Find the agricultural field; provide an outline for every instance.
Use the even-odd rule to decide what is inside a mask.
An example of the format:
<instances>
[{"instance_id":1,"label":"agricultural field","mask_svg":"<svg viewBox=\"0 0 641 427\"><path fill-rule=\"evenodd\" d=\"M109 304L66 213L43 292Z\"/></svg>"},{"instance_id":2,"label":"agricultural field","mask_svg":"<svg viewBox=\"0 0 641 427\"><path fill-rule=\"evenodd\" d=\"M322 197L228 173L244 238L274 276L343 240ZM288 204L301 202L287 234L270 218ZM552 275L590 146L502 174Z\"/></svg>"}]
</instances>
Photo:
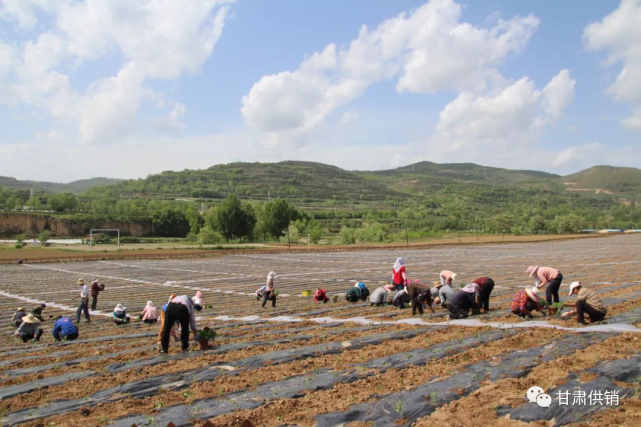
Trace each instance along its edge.
<instances>
[{"instance_id":1,"label":"agricultural field","mask_svg":"<svg viewBox=\"0 0 641 427\"><path fill-rule=\"evenodd\" d=\"M641 425L641 235L621 235L606 238L406 249L315 253L240 254L198 259L128 260L0 265L0 305L5 321L0 328L0 426L168 426L239 426L247 419L254 426L336 426L406 426L551 425L598 426ZM372 291L389 280L395 257L404 257L410 278L431 284L445 268L459 273L455 287L486 275L496 280L489 313L451 322L443 309L414 319L409 310L347 303L341 295L357 281L364 281ZM555 266L565 275L560 299L570 305L575 297L567 297L569 283L576 280L596 291L608 306L607 318L595 325L579 327L575 321L547 315L526 323L508 313L513 293L531 283L524 270L531 264ZM161 306L171 293L192 295L200 289L208 306L197 317L198 326L214 328L219 335L208 350L199 350L194 342L189 353L181 353L179 343L171 342L169 355L159 355L156 348L157 326L134 323L117 327L106 318L118 302L126 306L130 315L139 314L148 299ZM93 277L106 285L90 323L81 323L79 341L54 344L50 332L55 316L75 314L79 277L89 283ZM45 301L44 335L40 343L24 344L15 339L8 318L19 307L31 308ZM276 271L277 307L261 308L254 295L270 270ZM537 385L553 398L549 408L527 401L526 391ZM320 287L339 300L317 305L302 292ZM603 392L601 401L573 401L573 393L582 391L589 395ZM566 406L558 400L566 390L571 394Z\"/></svg>"}]
</instances>

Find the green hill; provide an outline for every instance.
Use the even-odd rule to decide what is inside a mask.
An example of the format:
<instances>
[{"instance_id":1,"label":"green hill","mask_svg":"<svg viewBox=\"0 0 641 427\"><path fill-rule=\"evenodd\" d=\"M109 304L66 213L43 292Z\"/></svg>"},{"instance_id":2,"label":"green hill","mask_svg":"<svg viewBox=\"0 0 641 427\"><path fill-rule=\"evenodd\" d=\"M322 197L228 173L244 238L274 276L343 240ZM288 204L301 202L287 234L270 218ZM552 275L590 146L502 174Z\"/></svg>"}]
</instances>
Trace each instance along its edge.
<instances>
[{"instance_id":1,"label":"green hill","mask_svg":"<svg viewBox=\"0 0 641 427\"><path fill-rule=\"evenodd\" d=\"M595 166L580 172L563 177L561 180L567 190L587 194L601 194L618 195L626 197L639 198L641 195L641 169L621 167L605 166Z\"/></svg>"},{"instance_id":2,"label":"green hill","mask_svg":"<svg viewBox=\"0 0 641 427\"><path fill-rule=\"evenodd\" d=\"M23 180L18 180L14 178L0 176L0 187L4 187L11 190L17 190L28 191L32 189L35 191L43 191L49 193L60 193L65 192L77 194L83 193L95 186L116 184L121 181L118 179L113 179L100 177L88 179L79 180L68 183L59 183L35 181Z\"/></svg>"}]
</instances>

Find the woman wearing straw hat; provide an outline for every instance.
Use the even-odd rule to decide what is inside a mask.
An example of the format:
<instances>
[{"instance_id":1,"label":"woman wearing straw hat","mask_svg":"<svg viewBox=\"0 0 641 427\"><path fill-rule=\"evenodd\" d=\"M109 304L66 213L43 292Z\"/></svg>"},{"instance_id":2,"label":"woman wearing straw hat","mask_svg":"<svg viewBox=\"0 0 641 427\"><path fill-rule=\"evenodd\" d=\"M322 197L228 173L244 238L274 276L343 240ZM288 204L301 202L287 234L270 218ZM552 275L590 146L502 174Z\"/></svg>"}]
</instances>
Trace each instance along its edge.
<instances>
[{"instance_id":1,"label":"woman wearing straw hat","mask_svg":"<svg viewBox=\"0 0 641 427\"><path fill-rule=\"evenodd\" d=\"M441 285L450 285L450 287L455 280L456 280L457 274L452 272L448 270L444 270L440 272L439 277Z\"/></svg>"},{"instance_id":2,"label":"woman wearing straw hat","mask_svg":"<svg viewBox=\"0 0 641 427\"><path fill-rule=\"evenodd\" d=\"M86 322L90 322L89 309L89 291L87 287L84 283L84 281L82 278L78 280L77 284L82 287L79 295L80 301L76 314L75 322L79 324L82 313L84 313L86 320Z\"/></svg>"},{"instance_id":3,"label":"woman wearing straw hat","mask_svg":"<svg viewBox=\"0 0 641 427\"><path fill-rule=\"evenodd\" d=\"M11 321L15 326L17 329L23 322L22 318L23 319L27 314L23 307L19 307L12 317Z\"/></svg>"},{"instance_id":4,"label":"woman wearing straw hat","mask_svg":"<svg viewBox=\"0 0 641 427\"><path fill-rule=\"evenodd\" d=\"M23 317L23 322L14 333L17 337L18 335L24 344L30 339L34 341L34 342L39 341L43 333L43 330L39 328L39 320L32 314L28 315Z\"/></svg>"},{"instance_id":5,"label":"woman wearing straw hat","mask_svg":"<svg viewBox=\"0 0 641 427\"><path fill-rule=\"evenodd\" d=\"M516 293L511 305L511 312L519 317L531 319L533 317L531 312L535 310L541 312L543 308L540 303L540 299L538 295L538 288L534 287L527 287L527 288Z\"/></svg>"},{"instance_id":6,"label":"woman wearing straw hat","mask_svg":"<svg viewBox=\"0 0 641 427\"><path fill-rule=\"evenodd\" d=\"M560 301L558 292L563 279L561 272L556 269L549 267L529 266L527 269L528 276L535 279L535 286L539 289L547 286L546 291L546 300L548 305L552 305L552 298L556 304Z\"/></svg>"},{"instance_id":7,"label":"woman wearing straw hat","mask_svg":"<svg viewBox=\"0 0 641 427\"><path fill-rule=\"evenodd\" d=\"M561 315L565 318L577 314L577 322L583 325L586 325L584 314L587 313L590 318L590 322L592 323L600 321L604 319L607 313L607 309L600 298L596 294L595 292L586 288L579 282L573 282L570 286L569 295L577 295L577 300L574 309Z\"/></svg>"},{"instance_id":8,"label":"woman wearing straw hat","mask_svg":"<svg viewBox=\"0 0 641 427\"><path fill-rule=\"evenodd\" d=\"M117 325L121 325L130 322L130 317L127 316L126 309L121 303L117 304L113 311L112 315L114 319L114 323Z\"/></svg>"}]
</instances>

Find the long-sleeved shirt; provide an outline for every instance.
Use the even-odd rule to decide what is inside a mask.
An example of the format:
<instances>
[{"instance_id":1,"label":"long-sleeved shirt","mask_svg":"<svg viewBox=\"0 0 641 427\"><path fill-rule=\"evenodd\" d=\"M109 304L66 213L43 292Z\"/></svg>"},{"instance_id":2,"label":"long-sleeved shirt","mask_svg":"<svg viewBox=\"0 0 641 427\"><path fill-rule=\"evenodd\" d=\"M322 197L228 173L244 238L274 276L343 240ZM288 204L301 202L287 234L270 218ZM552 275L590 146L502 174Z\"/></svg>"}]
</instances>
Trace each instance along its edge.
<instances>
[{"instance_id":1,"label":"long-sleeved shirt","mask_svg":"<svg viewBox=\"0 0 641 427\"><path fill-rule=\"evenodd\" d=\"M480 293L483 293L483 289L491 285L495 285L492 279L488 277L480 277L482 278L478 278L472 283L475 283L479 285L480 289Z\"/></svg>"},{"instance_id":2,"label":"long-sleeved shirt","mask_svg":"<svg viewBox=\"0 0 641 427\"><path fill-rule=\"evenodd\" d=\"M461 309L467 311L471 309L475 309L479 308L477 299L477 295L474 293L466 292L461 290L456 292L449 302L448 307Z\"/></svg>"},{"instance_id":3,"label":"long-sleeved shirt","mask_svg":"<svg viewBox=\"0 0 641 427\"><path fill-rule=\"evenodd\" d=\"M105 289L104 285L100 285L96 282L95 282L91 284L91 296L98 296L100 292L101 291Z\"/></svg>"},{"instance_id":4,"label":"long-sleeved shirt","mask_svg":"<svg viewBox=\"0 0 641 427\"><path fill-rule=\"evenodd\" d=\"M530 299L527 294L525 290L520 290L522 291L517 292L511 304L511 311L513 312L518 309L522 315L527 315L531 313L531 310L527 307L534 307L531 309L539 311L542 309L541 305L537 302Z\"/></svg>"},{"instance_id":5,"label":"long-sleeved shirt","mask_svg":"<svg viewBox=\"0 0 641 427\"><path fill-rule=\"evenodd\" d=\"M195 319L193 304L192 300L188 296L184 295L180 296L174 298L171 302L176 303L182 304L187 307L189 314L189 320L191 331L195 333L197 332L196 320Z\"/></svg>"},{"instance_id":6,"label":"long-sleeved shirt","mask_svg":"<svg viewBox=\"0 0 641 427\"><path fill-rule=\"evenodd\" d=\"M376 289L375 289L373 293L370 296L370 302L373 304L382 304L385 302L385 298L387 293L387 289L384 287L380 287Z\"/></svg>"},{"instance_id":7,"label":"long-sleeved shirt","mask_svg":"<svg viewBox=\"0 0 641 427\"><path fill-rule=\"evenodd\" d=\"M157 320L158 318L158 312L156 307L154 306L146 305L142 312L141 320L143 321L148 320Z\"/></svg>"},{"instance_id":8,"label":"long-sleeved shirt","mask_svg":"<svg viewBox=\"0 0 641 427\"><path fill-rule=\"evenodd\" d=\"M443 305L449 303L454 296L454 291L450 285L446 284L442 286L441 287L439 291L440 304Z\"/></svg>"},{"instance_id":9,"label":"long-sleeved shirt","mask_svg":"<svg viewBox=\"0 0 641 427\"><path fill-rule=\"evenodd\" d=\"M534 277L536 279L540 282L539 287L543 287L556 278L558 277L559 271L553 268L547 267L539 267Z\"/></svg>"},{"instance_id":10,"label":"long-sleeved shirt","mask_svg":"<svg viewBox=\"0 0 641 427\"><path fill-rule=\"evenodd\" d=\"M29 336L37 336L37 335L39 331L39 324L38 322L34 323L31 323L23 322L18 328L15 332L15 335L18 336L22 333L24 333L28 335Z\"/></svg>"},{"instance_id":11,"label":"long-sleeved shirt","mask_svg":"<svg viewBox=\"0 0 641 427\"><path fill-rule=\"evenodd\" d=\"M577 295L577 300L583 300L589 305L596 310L602 313L606 313L607 309L601 300L593 290L587 289L582 286Z\"/></svg>"},{"instance_id":12,"label":"long-sleeved shirt","mask_svg":"<svg viewBox=\"0 0 641 427\"><path fill-rule=\"evenodd\" d=\"M26 316L26 312L24 311L17 311L13 316L11 320L14 322L17 321L21 321L24 316Z\"/></svg>"},{"instance_id":13,"label":"long-sleeved shirt","mask_svg":"<svg viewBox=\"0 0 641 427\"><path fill-rule=\"evenodd\" d=\"M78 332L77 328L72 322L69 317L62 317L56 321L52 330L52 334L55 338L59 335L70 335Z\"/></svg>"},{"instance_id":14,"label":"long-sleeved shirt","mask_svg":"<svg viewBox=\"0 0 641 427\"><path fill-rule=\"evenodd\" d=\"M423 293L423 292L427 291L426 295L429 294L431 300L431 298L430 287L419 284L413 283L411 283L406 286L406 289L411 301L413 301L418 298L419 294Z\"/></svg>"},{"instance_id":15,"label":"long-sleeved shirt","mask_svg":"<svg viewBox=\"0 0 641 427\"><path fill-rule=\"evenodd\" d=\"M448 270L444 270L440 272L440 278L441 284L445 285L446 284L451 283L452 279L453 281L452 276L453 272Z\"/></svg>"},{"instance_id":16,"label":"long-sleeved shirt","mask_svg":"<svg viewBox=\"0 0 641 427\"><path fill-rule=\"evenodd\" d=\"M314 300L316 302L322 302L326 300L327 299L326 292L324 289L317 289L316 293L315 291Z\"/></svg>"},{"instance_id":17,"label":"long-sleeved shirt","mask_svg":"<svg viewBox=\"0 0 641 427\"><path fill-rule=\"evenodd\" d=\"M275 278L271 277L267 279L266 284L266 291L273 291L274 289L274 279Z\"/></svg>"}]
</instances>

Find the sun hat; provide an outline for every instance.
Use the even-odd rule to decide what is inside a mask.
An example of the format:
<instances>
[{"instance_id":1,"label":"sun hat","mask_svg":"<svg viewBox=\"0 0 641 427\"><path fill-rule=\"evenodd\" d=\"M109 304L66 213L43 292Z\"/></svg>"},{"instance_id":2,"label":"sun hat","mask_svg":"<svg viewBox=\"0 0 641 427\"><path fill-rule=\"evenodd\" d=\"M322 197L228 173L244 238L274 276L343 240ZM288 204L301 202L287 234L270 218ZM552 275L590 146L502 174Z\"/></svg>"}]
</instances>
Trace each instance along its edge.
<instances>
[{"instance_id":1,"label":"sun hat","mask_svg":"<svg viewBox=\"0 0 641 427\"><path fill-rule=\"evenodd\" d=\"M451 276L452 281L456 280L457 276L457 273L452 273Z\"/></svg>"},{"instance_id":2,"label":"sun hat","mask_svg":"<svg viewBox=\"0 0 641 427\"><path fill-rule=\"evenodd\" d=\"M538 289L535 287L533 287L529 288L529 287L525 289L526 293L532 300L537 301L539 300L538 293Z\"/></svg>"},{"instance_id":3,"label":"sun hat","mask_svg":"<svg viewBox=\"0 0 641 427\"><path fill-rule=\"evenodd\" d=\"M84 285L84 281L82 278L78 280L77 283L79 285Z\"/></svg>"},{"instance_id":4,"label":"sun hat","mask_svg":"<svg viewBox=\"0 0 641 427\"><path fill-rule=\"evenodd\" d=\"M38 320L34 315L30 313L30 314L22 318L22 320L23 322L31 324L39 322L38 321Z\"/></svg>"},{"instance_id":5,"label":"sun hat","mask_svg":"<svg viewBox=\"0 0 641 427\"><path fill-rule=\"evenodd\" d=\"M539 266L529 266L526 271L529 275L530 279L531 278L535 275L538 270Z\"/></svg>"},{"instance_id":6,"label":"sun hat","mask_svg":"<svg viewBox=\"0 0 641 427\"><path fill-rule=\"evenodd\" d=\"M116 312L121 313L125 311L127 309L121 304L117 304L117 305L114 310Z\"/></svg>"},{"instance_id":7,"label":"sun hat","mask_svg":"<svg viewBox=\"0 0 641 427\"><path fill-rule=\"evenodd\" d=\"M439 281L434 281L433 284L434 287L440 288L442 285L443 284Z\"/></svg>"},{"instance_id":8,"label":"sun hat","mask_svg":"<svg viewBox=\"0 0 641 427\"><path fill-rule=\"evenodd\" d=\"M574 289L581 286L581 282L577 281L573 282L572 282L570 286L569 293L568 295L572 295Z\"/></svg>"},{"instance_id":9,"label":"sun hat","mask_svg":"<svg viewBox=\"0 0 641 427\"><path fill-rule=\"evenodd\" d=\"M94 283L98 283L99 282L98 279L94 278L91 283L93 284Z\"/></svg>"},{"instance_id":10,"label":"sun hat","mask_svg":"<svg viewBox=\"0 0 641 427\"><path fill-rule=\"evenodd\" d=\"M25 309L22 307L20 307L16 310L18 311L22 311Z\"/></svg>"}]
</instances>

